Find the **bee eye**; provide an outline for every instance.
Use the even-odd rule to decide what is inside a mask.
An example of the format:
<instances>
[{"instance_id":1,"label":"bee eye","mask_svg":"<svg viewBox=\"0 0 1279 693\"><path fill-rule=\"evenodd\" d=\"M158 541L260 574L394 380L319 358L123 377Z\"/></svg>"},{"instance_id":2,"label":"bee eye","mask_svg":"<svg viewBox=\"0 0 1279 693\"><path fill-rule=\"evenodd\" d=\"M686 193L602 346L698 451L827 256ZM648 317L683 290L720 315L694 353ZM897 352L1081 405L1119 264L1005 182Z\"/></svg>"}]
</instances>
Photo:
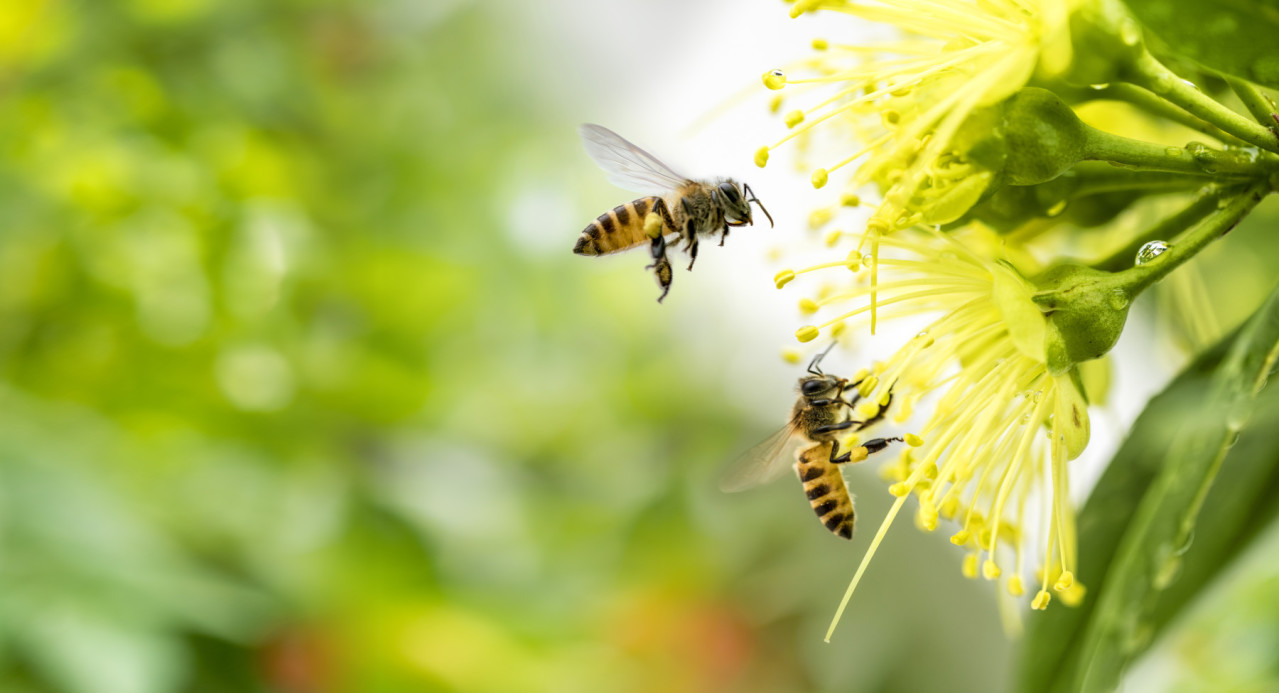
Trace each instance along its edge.
<instances>
[{"instance_id":1,"label":"bee eye","mask_svg":"<svg viewBox=\"0 0 1279 693\"><path fill-rule=\"evenodd\" d=\"M827 389L827 385L823 381L814 379L806 381L802 384L801 389L802 394L806 396L813 396Z\"/></svg>"},{"instance_id":2,"label":"bee eye","mask_svg":"<svg viewBox=\"0 0 1279 693\"><path fill-rule=\"evenodd\" d=\"M720 184L718 187L727 200L731 202L736 202L740 199L740 195L735 185L727 182Z\"/></svg>"}]
</instances>

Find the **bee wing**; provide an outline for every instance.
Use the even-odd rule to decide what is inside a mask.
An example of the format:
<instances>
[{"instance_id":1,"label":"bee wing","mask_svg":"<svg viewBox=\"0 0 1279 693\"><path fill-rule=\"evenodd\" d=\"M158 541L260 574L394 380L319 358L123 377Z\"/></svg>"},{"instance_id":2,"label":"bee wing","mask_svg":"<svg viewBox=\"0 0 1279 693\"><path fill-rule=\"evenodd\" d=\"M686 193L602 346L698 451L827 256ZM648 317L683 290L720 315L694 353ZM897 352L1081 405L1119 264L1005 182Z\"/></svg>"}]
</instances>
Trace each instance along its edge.
<instances>
[{"instance_id":1,"label":"bee wing","mask_svg":"<svg viewBox=\"0 0 1279 693\"><path fill-rule=\"evenodd\" d=\"M679 188L687 182L688 178L675 172L652 155L608 129L594 124L584 124L578 128L588 154L607 175L609 181L620 187L636 192L650 194L661 193Z\"/></svg>"},{"instance_id":2,"label":"bee wing","mask_svg":"<svg viewBox=\"0 0 1279 693\"><path fill-rule=\"evenodd\" d=\"M793 421L760 443L751 448L734 460L720 484L721 490L725 492L738 492L775 479L791 467L786 462L786 452L795 448L802 442L796 435L798 428L797 422Z\"/></svg>"}]
</instances>

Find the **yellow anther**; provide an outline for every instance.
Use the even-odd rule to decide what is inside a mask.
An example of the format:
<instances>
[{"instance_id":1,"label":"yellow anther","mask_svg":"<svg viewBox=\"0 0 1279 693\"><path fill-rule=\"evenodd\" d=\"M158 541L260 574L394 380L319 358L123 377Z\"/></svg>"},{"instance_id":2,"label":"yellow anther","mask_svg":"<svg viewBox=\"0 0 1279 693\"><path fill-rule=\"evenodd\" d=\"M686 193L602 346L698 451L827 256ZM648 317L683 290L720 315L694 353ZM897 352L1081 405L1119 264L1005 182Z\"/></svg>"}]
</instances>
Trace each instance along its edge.
<instances>
[{"instance_id":1,"label":"yellow anther","mask_svg":"<svg viewBox=\"0 0 1279 693\"><path fill-rule=\"evenodd\" d=\"M867 378L870 372L867 368L862 368L855 373L851 379L852 382L860 382Z\"/></svg>"},{"instance_id":2,"label":"yellow anther","mask_svg":"<svg viewBox=\"0 0 1279 693\"><path fill-rule=\"evenodd\" d=\"M1024 593L1024 588L1020 576L1014 575L1009 578L1007 585L1007 590L1010 595L1014 597L1021 597Z\"/></svg>"},{"instance_id":3,"label":"yellow anther","mask_svg":"<svg viewBox=\"0 0 1279 693\"><path fill-rule=\"evenodd\" d=\"M1048 592L1044 590L1040 590L1032 601L1032 609L1039 610L1045 610L1051 600L1051 598Z\"/></svg>"},{"instance_id":4,"label":"yellow anther","mask_svg":"<svg viewBox=\"0 0 1279 693\"><path fill-rule=\"evenodd\" d=\"M819 38L814 38L811 43L812 48L815 50L822 51L827 50L829 45L827 40Z\"/></svg>"},{"instance_id":5,"label":"yellow anther","mask_svg":"<svg viewBox=\"0 0 1279 693\"><path fill-rule=\"evenodd\" d=\"M812 314L818 311L819 305L811 299L807 298L801 298L798 304L799 310L803 313L808 314Z\"/></svg>"},{"instance_id":6,"label":"yellow anther","mask_svg":"<svg viewBox=\"0 0 1279 693\"><path fill-rule=\"evenodd\" d=\"M939 475L939 471L937 465L934 463L930 463L924 470L923 474L925 479L932 481L937 479Z\"/></svg>"},{"instance_id":7,"label":"yellow anther","mask_svg":"<svg viewBox=\"0 0 1279 693\"><path fill-rule=\"evenodd\" d=\"M988 558L984 563L982 572L985 579L990 580L996 579L1001 575L1001 571L993 559Z\"/></svg>"},{"instance_id":8,"label":"yellow anther","mask_svg":"<svg viewBox=\"0 0 1279 693\"><path fill-rule=\"evenodd\" d=\"M889 488L889 492L896 497L904 497L910 493L910 487L904 482L893 483ZM860 449L865 450L865 447Z\"/></svg>"},{"instance_id":9,"label":"yellow anther","mask_svg":"<svg viewBox=\"0 0 1279 693\"><path fill-rule=\"evenodd\" d=\"M814 188L820 189L825 186L828 181L828 173L826 169L822 168L817 168L811 175L811 182Z\"/></svg>"},{"instance_id":10,"label":"yellow anther","mask_svg":"<svg viewBox=\"0 0 1279 693\"><path fill-rule=\"evenodd\" d=\"M773 69L763 74L762 78L764 86L771 90L778 90L783 88L786 83L786 75L781 69Z\"/></svg>"},{"instance_id":11,"label":"yellow anther","mask_svg":"<svg viewBox=\"0 0 1279 693\"><path fill-rule=\"evenodd\" d=\"M1076 582L1067 590L1060 592L1060 598L1063 604L1072 607L1079 605L1083 600L1086 593L1086 587L1081 583Z\"/></svg>"},{"instance_id":12,"label":"yellow anther","mask_svg":"<svg viewBox=\"0 0 1279 693\"><path fill-rule=\"evenodd\" d=\"M840 203L842 206L853 207L860 206L861 202L859 195L848 193L844 193L840 199Z\"/></svg>"},{"instance_id":13,"label":"yellow anther","mask_svg":"<svg viewBox=\"0 0 1279 693\"><path fill-rule=\"evenodd\" d=\"M890 390L886 390L881 393L879 399L878 397L877 403L881 408L889 405L892 398L892 394Z\"/></svg>"},{"instance_id":14,"label":"yellow anther","mask_svg":"<svg viewBox=\"0 0 1279 693\"><path fill-rule=\"evenodd\" d=\"M839 229L828 232L824 240L826 247L833 247L838 243L844 233Z\"/></svg>"},{"instance_id":15,"label":"yellow anther","mask_svg":"<svg viewBox=\"0 0 1279 693\"><path fill-rule=\"evenodd\" d=\"M980 545L988 549L993 550L992 542L993 540L993 534L991 528L985 528L980 531L979 539Z\"/></svg>"},{"instance_id":16,"label":"yellow anther","mask_svg":"<svg viewBox=\"0 0 1279 693\"><path fill-rule=\"evenodd\" d=\"M867 228L868 232L884 235L888 234L892 230L888 223L876 217L874 217L867 221Z\"/></svg>"},{"instance_id":17,"label":"yellow anther","mask_svg":"<svg viewBox=\"0 0 1279 693\"><path fill-rule=\"evenodd\" d=\"M775 283L777 288L780 289L793 280L796 275L794 271L789 269L785 269L777 273L774 278Z\"/></svg>"},{"instance_id":18,"label":"yellow anther","mask_svg":"<svg viewBox=\"0 0 1279 693\"><path fill-rule=\"evenodd\" d=\"M820 331L816 326L807 325L796 330L795 335L800 342L808 342L813 340L820 335Z\"/></svg>"},{"instance_id":19,"label":"yellow anther","mask_svg":"<svg viewBox=\"0 0 1279 693\"><path fill-rule=\"evenodd\" d=\"M862 416L864 420L868 420L877 416L881 408L877 403L867 401L860 403L857 407L857 413Z\"/></svg>"},{"instance_id":20,"label":"yellow anther","mask_svg":"<svg viewBox=\"0 0 1279 693\"><path fill-rule=\"evenodd\" d=\"M912 447L921 447L924 443L924 439L914 434L908 433L903 436L905 442Z\"/></svg>"},{"instance_id":21,"label":"yellow anther","mask_svg":"<svg viewBox=\"0 0 1279 693\"><path fill-rule=\"evenodd\" d=\"M930 532L936 530L938 519L938 513L936 508L931 502L926 499L922 499L920 503L920 507L918 515L919 524L924 530Z\"/></svg>"},{"instance_id":22,"label":"yellow anther","mask_svg":"<svg viewBox=\"0 0 1279 693\"><path fill-rule=\"evenodd\" d=\"M755 152L754 159L754 163L761 168L765 167L769 158L769 148L766 146L762 146Z\"/></svg>"},{"instance_id":23,"label":"yellow anther","mask_svg":"<svg viewBox=\"0 0 1279 693\"><path fill-rule=\"evenodd\" d=\"M962 568L962 573L966 578L975 579L978 574L978 558L977 554L969 554L964 557Z\"/></svg>"},{"instance_id":24,"label":"yellow anther","mask_svg":"<svg viewBox=\"0 0 1279 693\"><path fill-rule=\"evenodd\" d=\"M770 101L769 106L769 111L772 113L777 113L780 109L782 105L783 101L782 95L778 94L773 97Z\"/></svg>"},{"instance_id":25,"label":"yellow anther","mask_svg":"<svg viewBox=\"0 0 1279 693\"><path fill-rule=\"evenodd\" d=\"M646 215L644 223L644 231L649 237L654 239L662 235L663 221L660 215L656 213L650 213Z\"/></svg>"},{"instance_id":26,"label":"yellow anther","mask_svg":"<svg viewBox=\"0 0 1279 693\"><path fill-rule=\"evenodd\" d=\"M869 397L878 385L880 380L875 376L869 376L862 380L857 387L859 395L864 398Z\"/></svg>"},{"instance_id":27,"label":"yellow anther","mask_svg":"<svg viewBox=\"0 0 1279 693\"><path fill-rule=\"evenodd\" d=\"M966 529L962 529L950 537L950 542L958 546L964 546L971 538L971 533Z\"/></svg>"},{"instance_id":28,"label":"yellow anther","mask_svg":"<svg viewBox=\"0 0 1279 693\"><path fill-rule=\"evenodd\" d=\"M783 117L783 121L788 128L793 128L804 121L805 116L803 111L798 109L786 113Z\"/></svg>"},{"instance_id":29,"label":"yellow anther","mask_svg":"<svg viewBox=\"0 0 1279 693\"><path fill-rule=\"evenodd\" d=\"M793 364L797 364L801 362L802 356L798 351L791 349L784 349L782 352L782 358L788 363Z\"/></svg>"},{"instance_id":30,"label":"yellow anther","mask_svg":"<svg viewBox=\"0 0 1279 693\"><path fill-rule=\"evenodd\" d=\"M1054 590L1058 592L1064 592L1070 589L1074 583L1074 575L1069 571L1064 571L1057 580L1054 586Z\"/></svg>"},{"instance_id":31,"label":"yellow anther","mask_svg":"<svg viewBox=\"0 0 1279 693\"><path fill-rule=\"evenodd\" d=\"M843 333L846 329L846 323L841 321L834 324L830 327L829 332L830 336L837 337Z\"/></svg>"},{"instance_id":32,"label":"yellow anther","mask_svg":"<svg viewBox=\"0 0 1279 693\"><path fill-rule=\"evenodd\" d=\"M953 496L944 501L940 510L942 516L948 519L952 519L957 515L959 508L959 499Z\"/></svg>"},{"instance_id":33,"label":"yellow anther","mask_svg":"<svg viewBox=\"0 0 1279 693\"><path fill-rule=\"evenodd\" d=\"M849 270L855 273L859 271L862 267L862 255L858 250L853 250L848 253L846 260L846 265Z\"/></svg>"},{"instance_id":34,"label":"yellow anther","mask_svg":"<svg viewBox=\"0 0 1279 693\"><path fill-rule=\"evenodd\" d=\"M829 222L833 216L831 211L827 209L818 209L809 214L809 227L814 230L823 226Z\"/></svg>"}]
</instances>

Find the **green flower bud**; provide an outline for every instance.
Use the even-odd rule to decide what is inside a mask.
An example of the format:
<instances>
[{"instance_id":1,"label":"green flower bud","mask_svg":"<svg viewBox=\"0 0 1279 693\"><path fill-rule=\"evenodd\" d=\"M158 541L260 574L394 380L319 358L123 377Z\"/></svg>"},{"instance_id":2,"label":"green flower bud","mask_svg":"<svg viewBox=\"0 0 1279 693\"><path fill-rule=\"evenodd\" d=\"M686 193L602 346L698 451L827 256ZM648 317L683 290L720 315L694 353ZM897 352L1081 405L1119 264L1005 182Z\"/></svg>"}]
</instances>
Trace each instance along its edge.
<instances>
[{"instance_id":1,"label":"green flower bud","mask_svg":"<svg viewBox=\"0 0 1279 693\"><path fill-rule=\"evenodd\" d=\"M1122 281L1114 274L1079 265L1060 265L1049 270L1034 281L1039 291L1031 298L1048 319L1044 347L1048 371L1055 375L1066 373L1076 364L1100 357L1113 348L1124 328L1131 298Z\"/></svg>"},{"instance_id":2,"label":"green flower bud","mask_svg":"<svg viewBox=\"0 0 1279 693\"><path fill-rule=\"evenodd\" d=\"M1089 136L1088 129L1069 106L1051 92L1040 88L1028 87L1018 92L1006 102L1004 113L1004 134L1007 150L1004 173L1007 183L1014 185L1034 185L1054 179L1085 157Z\"/></svg>"}]
</instances>

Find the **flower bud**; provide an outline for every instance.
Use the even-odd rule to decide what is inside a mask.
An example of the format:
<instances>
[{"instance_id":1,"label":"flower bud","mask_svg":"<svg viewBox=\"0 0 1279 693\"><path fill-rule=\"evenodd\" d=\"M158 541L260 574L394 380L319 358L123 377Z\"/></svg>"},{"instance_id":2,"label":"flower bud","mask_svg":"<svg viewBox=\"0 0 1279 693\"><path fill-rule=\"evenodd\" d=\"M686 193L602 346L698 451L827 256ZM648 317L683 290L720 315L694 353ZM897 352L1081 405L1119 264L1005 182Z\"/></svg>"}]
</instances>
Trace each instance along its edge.
<instances>
[{"instance_id":1,"label":"flower bud","mask_svg":"<svg viewBox=\"0 0 1279 693\"><path fill-rule=\"evenodd\" d=\"M1007 183L1014 185L1034 185L1054 179L1085 157L1089 130L1069 107L1052 92L1040 88L1028 87L1013 95L1005 105L1004 124L1007 153L1004 171Z\"/></svg>"},{"instance_id":2,"label":"flower bud","mask_svg":"<svg viewBox=\"0 0 1279 693\"><path fill-rule=\"evenodd\" d=\"M1044 346L1048 371L1056 376L1065 373L1075 364L1097 358L1108 352L1118 340L1124 328L1130 302L1130 295L1114 274L1079 265L1061 265L1049 270L1035 280L1039 291L1031 298L1048 319Z\"/></svg>"}]
</instances>

